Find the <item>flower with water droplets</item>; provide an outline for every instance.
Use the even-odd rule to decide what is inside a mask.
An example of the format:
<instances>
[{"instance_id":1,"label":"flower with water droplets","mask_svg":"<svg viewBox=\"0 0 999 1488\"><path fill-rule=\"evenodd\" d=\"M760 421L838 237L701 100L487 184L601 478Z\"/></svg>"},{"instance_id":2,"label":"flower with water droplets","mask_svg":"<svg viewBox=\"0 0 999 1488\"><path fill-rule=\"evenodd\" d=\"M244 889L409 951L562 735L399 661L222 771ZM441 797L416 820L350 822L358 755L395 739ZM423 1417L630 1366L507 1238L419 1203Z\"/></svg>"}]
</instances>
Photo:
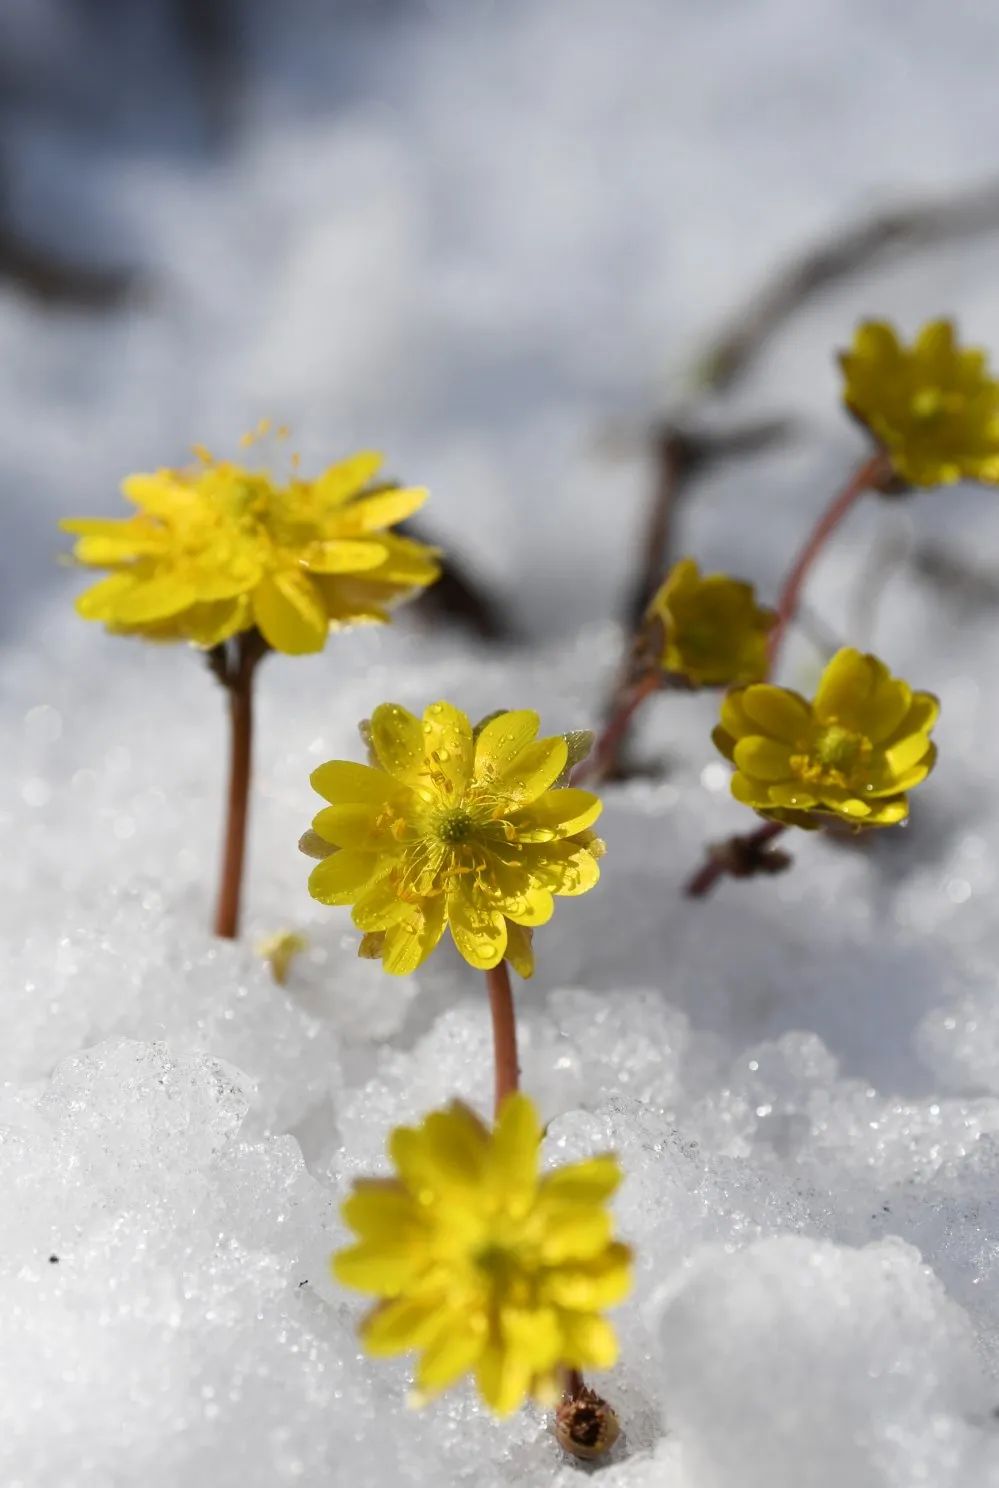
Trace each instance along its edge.
<instances>
[{"instance_id":1,"label":"flower with water droplets","mask_svg":"<svg viewBox=\"0 0 999 1488\"><path fill-rule=\"evenodd\" d=\"M609 1368L617 1357L616 1337L602 1310L621 1301L631 1287L631 1253L615 1239L607 1202L621 1181L617 1158L608 1154L539 1174L542 1129L530 1099L520 1093L507 1097L492 1131L460 1101L427 1116L418 1127L398 1127L391 1134L388 1148L396 1176L357 1182L341 1213L358 1240L332 1258L337 1280L382 1299L360 1325L365 1351L379 1357L419 1352L415 1381L418 1403L471 1373L486 1404L500 1417L513 1412L530 1396L550 1404L558 1397L562 1369Z\"/></svg>"},{"instance_id":2,"label":"flower with water droplets","mask_svg":"<svg viewBox=\"0 0 999 1488\"><path fill-rule=\"evenodd\" d=\"M381 456L364 452L332 466L314 480L301 479L295 467L290 479L280 484L265 470L250 470L199 451L197 463L190 468L129 476L121 489L138 511L124 519L67 519L60 525L76 537L74 560L84 566L108 570L109 575L78 597L77 610L85 618L104 622L111 631L158 640L186 640L208 648L255 627L273 649L295 655L322 650L332 626L363 621L385 621L392 603L437 579L440 570L433 550L388 530L423 505L426 490L376 486Z\"/></svg>"},{"instance_id":3,"label":"flower with water droplets","mask_svg":"<svg viewBox=\"0 0 999 1488\"><path fill-rule=\"evenodd\" d=\"M767 635L777 621L775 612L757 603L753 586L720 573L702 576L694 559L679 559L652 600L646 616L656 638L659 663L666 672L683 678L697 686L725 686L763 680L767 671Z\"/></svg>"},{"instance_id":4,"label":"flower with water droplets","mask_svg":"<svg viewBox=\"0 0 999 1488\"><path fill-rule=\"evenodd\" d=\"M984 352L957 344L953 322L937 319L924 325L911 347L900 342L892 326L875 320L860 324L851 348L839 356L845 379L843 398L849 410L865 425L884 448L898 477L911 485L926 487L953 483L962 479L991 483L999 481L999 383L989 375Z\"/></svg>"},{"instance_id":5,"label":"flower with water droplets","mask_svg":"<svg viewBox=\"0 0 999 1488\"><path fill-rule=\"evenodd\" d=\"M577 896L596 885L602 844L590 831L602 808L596 795L565 785L570 769L589 751L589 734L537 738L540 718L531 710L499 712L474 729L465 714L447 702L436 702L426 709L421 720L396 703L377 707L367 727L372 765L334 760L318 767L310 777L314 788L331 804L319 812L300 845L307 854L321 859L309 878L312 897L331 905L353 905L353 921L365 934L360 954L380 957L387 972L409 974L431 954L448 925L461 956L479 970L495 967L505 957L523 977L533 971L532 929L549 921L555 896Z\"/></svg>"},{"instance_id":6,"label":"flower with water droplets","mask_svg":"<svg viewBox=\"0 0 999 1488\"><path fill-rule=\"evenodd\" d=\"M938 700L927 692L915 692L874 656L843 648L828 663L812 703L792 690L760 683L730 692L722 702L720 723L712 736L721 753L737 767L730 786L736 799L765 817L811 828L838 819L856 828L888 826L902 822L908 815L907 792L923 781L934 766L936 751L929 737L939 712Z\"/></svg>"}]
</instances>

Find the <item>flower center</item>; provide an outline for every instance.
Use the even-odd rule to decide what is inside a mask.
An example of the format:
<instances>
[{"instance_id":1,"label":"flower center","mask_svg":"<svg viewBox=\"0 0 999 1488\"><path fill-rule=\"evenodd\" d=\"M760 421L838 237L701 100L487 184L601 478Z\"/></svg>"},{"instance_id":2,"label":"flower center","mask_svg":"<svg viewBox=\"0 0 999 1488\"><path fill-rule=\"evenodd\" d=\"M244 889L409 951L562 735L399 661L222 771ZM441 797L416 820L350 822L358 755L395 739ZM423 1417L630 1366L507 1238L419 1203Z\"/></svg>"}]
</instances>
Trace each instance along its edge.
<instances>
[{"instance_id":1,"label":"flower center","mask_svg":"<svg viewBox=\"0 0 999 1488\"><path fill-rule=\"evenodd\" d=\"M812 741L808 751L792 756L791 765L798 777L814 783L847 787L866 764L872 751L872 746L867 737L833 723L823 729Z\"/></svg>"},{"instance_id":2,"label":"flower center","mask_svg":"<svg viewBox=\"0 0 999 1488\"><path fill-rule=\"evenodd\" d=\"M945 391L943 388L930 386L919 389L913 396L910 403L911 414L915 422L926 425L937 423L940 419L956 410L960 400L954 393Z\"/></svg>"},{"instance_id":3,"label":"flower center","mask_svg":"<svg viewBox=\"0 0 999 1488\"><path fill-rule=\"evenodd\" d=\"M681 643L691 653L700 657L710 654L718 648L721 629L719 623L710 619L700 619L685 625L682 630Z\"/></svg>"},{"instance_id":4,"label":"flower center","mask_svg":"<svg viewBox=\"0 0 999 1488\"><path fill-rule=\"evenodd\" d=\"M444 810L438 817L435 823L435 832L439 841L450 845L463 843L472 835L474 828L474 820L470 812L460 806Z\"/></svg>"}]
</instances>

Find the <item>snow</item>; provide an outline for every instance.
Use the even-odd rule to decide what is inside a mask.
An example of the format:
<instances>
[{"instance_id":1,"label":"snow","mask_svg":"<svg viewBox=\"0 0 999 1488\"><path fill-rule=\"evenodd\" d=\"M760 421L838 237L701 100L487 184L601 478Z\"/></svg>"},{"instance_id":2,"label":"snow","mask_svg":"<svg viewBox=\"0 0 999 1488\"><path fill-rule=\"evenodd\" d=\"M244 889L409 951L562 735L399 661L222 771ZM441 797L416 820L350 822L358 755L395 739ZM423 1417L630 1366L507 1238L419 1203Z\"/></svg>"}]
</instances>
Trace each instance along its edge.
<instances>
[{"instance_id":1,"label":"snow","mask_svg":"<svg viewBox=\"0 0 999 1488\"><path fill-rule=\"evenodd\" d=\"M2 589L0 956L0 1481L12 1488L274 1488L283 1484L559 1485L577 1481L536 1410L496 1424L463 1388L421 1413L405 1408L406 1366L364 1359L353 1335L362 1302L333 1286L325 1258L344 1237L336 1207L353 1177L381 1167L387 1129L458 1093L486 1112L492 1083L483 987L449 949L400 984L358 959L347 915L311 902L296 839L314 810L307 775L323 759L358 755L356 722L389 697L416 708L444 695L473 714L536 705L551 731L591 724L623 641L611 618L638 533L649 472L640 447L610 459L603 440L659 411L696 344L781 253L878 201L960 184L992 169L995 18L982 6L955 20L927 1L828 4L772 0L710 8L639 0L561 4L328 8L303 1L252 13L239 129L222 155L193 159L189 78L166 118L175 58L155 82L161 133L139 137L141 77L117 97L113 65L83 32L47 51L41 9L21 3L0 22L9 53L41 87L73 65L72 111L99 91L104 125L68 144L68 120L13 100L10 198L33 231L142 268L147 286L109 316L43 312L7 289L0 299L7 376L0 439L11 572ZM958 1488L999 1485L999 1052L995 617L987 592L942 590L917 572L915 545L933 539L986 573L999 546L999 513L991 493L957 490L859 510L809 590L823 621L943 698L939 767L917 796L911 825L864 847L799 834L793 871L688 904L678 891L708 841L746 826L710 742L711 696L657 697L642 717L636 751L667 762L666 776L607 789L602 885L538 933L538 976L519 990L524 1081L550 1122L544 1154L553 1163L614 1146L627 1172L616 1219L638 1255L635 1293L619 1311L622 1363L599 1383L618 1408L625 1434L603 1476L616 1488ZM442 542L472 559L513 609L529 646L493 653L415 621L339 638L316 660L268 659L262 670L246 930L236 946L207 933L218 843L223 740L222 696L194 653L109 639L72 616L73 578L54 564L57 515L115 510L122 472L178 459L194 438L225 452L264 413L290 421L306 466L370 443L434 492L427 516ZM845 285L795 320L716 420L789 411L801 421L793 444L706 478L684 509L681 540L709 568L731 565L770 594L792 546L861 445L837 409L832 352L862 312L896 316L906 328L944 309L999 355L993 238L902 259ZM275 986L253 947L283 927L309 937L285 988ZM809 688L820 658L803 639L788 652L787 679ZM873 547L892 562L876 604L861 573Z\"/></svg>"}]
</instances>

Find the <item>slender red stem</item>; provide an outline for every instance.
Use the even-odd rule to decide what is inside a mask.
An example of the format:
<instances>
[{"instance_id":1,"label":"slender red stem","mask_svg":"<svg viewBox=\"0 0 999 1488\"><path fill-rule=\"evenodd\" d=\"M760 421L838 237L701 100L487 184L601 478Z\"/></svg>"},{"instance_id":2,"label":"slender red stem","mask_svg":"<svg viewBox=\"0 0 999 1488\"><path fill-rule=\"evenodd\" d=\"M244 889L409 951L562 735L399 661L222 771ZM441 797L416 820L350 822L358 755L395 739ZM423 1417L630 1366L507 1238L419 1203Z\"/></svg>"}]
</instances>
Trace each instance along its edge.
<instances>
[{"instance_id":1,"label":"slender red stem","mask_svg":"<svg viewBox=\"0 0 999 1488\"><path fill-rule=\"evenodd\" d=\"M721 877L732 871L732 863L739 859L747 865L747 870L740 876L750 876L753 870L749 866L754 860L758 860L767 846L787 828L783 823L767 821L751 833L730 839L722 848L711 851L702 865L687 882L684 888L685 897L700 898L707 896Z\"/></svg>"},{"instance_id":2,"label":"slender red stem","mask_svg":"<svg viewBox=\"0 0 999 1488\"><path fill-rule=\"evenodd\" d=\"M519 1089L519 1069L515 1010L507 962L503 960L495 967L485 972L491 1010L494 1052L495 1090L494 1105L497 1113L508 1095Z\"/></svg>"},{"instance_id":3,"label":"slender red stem","mask_svg":"<svg viewBox=\"0 0 999 1488\"><path fill-rule=\"evenodd\" d=\"M800 550L783 583L777 602L777 622L769 636L769 670L773 671L788 628L797 613L806 579L828 540L863 494L878 485L891 472L887 454L879 450L859 467L848 482L825 509Z\"/></svg>"},{"instance_id":4,"label":"slender red stem","mask_svg":"<svg viewBox=\"0 0 999 1488\"><path fill-rule=\"evenodd\" d=\"M229 777L223 855L214 927L215 934L223 938L236 939L239 929L252 767L253 717L253 685L256 668L263 654L261 642L250 632L238 638L234 665L223 681L227 690L230 725Z\"/></svg>"},{"instance_id":5,"label":"slender red stem","mask_svg":"<svg viewBox=\"0 0 999 1488\"><path fill-rule=\"evenodd\" d=\"M616 707L599 737L590 758L581 763L573 777L574 785L588 780L595 783L604 778L616 764L619 750L633 718L646 699L662 685L663 673L657 669L647 672L619 695Z\"/></svg>"}]
</instances>

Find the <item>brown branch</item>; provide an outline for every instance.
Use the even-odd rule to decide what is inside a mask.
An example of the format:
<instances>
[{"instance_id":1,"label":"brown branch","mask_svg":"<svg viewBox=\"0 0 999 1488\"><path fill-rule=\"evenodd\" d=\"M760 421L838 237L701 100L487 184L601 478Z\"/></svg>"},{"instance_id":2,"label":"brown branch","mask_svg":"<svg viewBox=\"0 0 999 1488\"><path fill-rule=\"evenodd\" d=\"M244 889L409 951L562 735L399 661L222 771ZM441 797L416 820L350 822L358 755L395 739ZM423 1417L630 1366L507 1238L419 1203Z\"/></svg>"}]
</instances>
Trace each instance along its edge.
<instances>
[{"instance_id":1,"label":"brown branch","mask_svg":"<svg viewBox=\"0 0 999 1488\"><path fill-rule=\"evenodd\" d=\"M886 255L925 248L930 245L999 228L999 182L991 181L955 193L889 209L850 225L799 252L777 268L709 343L706 351L697 361L697 384L716 393L729 389L744 373L783 324L819 292L859 272Z\"/></svg>"},{"instance_id":2,"label":"brown branch","mask_svg":"<svg viewBox=\"0 0 999 1488\"><path fill-rule=\"evenodd\" d=\"M783 871L790 866L792 860L786 852L772 849L770 845L786 828L781 822L766 821L752 833L732 837L709 847L706 861L685 885L684 894L691 898L702 898L708 895L721 877L728 875L739 879L762 874L771 875Z\"/></svg>"},{"instance_id":3,"label":"brown branch","mask_svg":"<svg viewBox=\"0 0 999 1488\"><path fill-rule=\"evenodd\" d=\"M101 268L72 261L24 238L9 226L0 226L0 277L14 284L26 294L48 308L63 307L99 311L115 308L125 300L136 284L136 277L132 271L119 268Z\"/></svg>"},{"instance_id":4,"label":"brown branch","mask_svg":"<svg viewBox=\"0 0 999 1488\"><path fill-rule=\"evenodd\" d=\"M772 673L789 626L796 617L805 582L829 539L863 495L890 480L892 475L891 463L886 453L879 449L856 469L852 477L823 510L797 555L783 582L777 604L778 621L770 633L768 644L769 668Z\"/></svg>"},{"instance_id":5,"label":"brown branch","mask_svg":"<svg viewBox=\"0 0 999 1488\"><path fill-rule=\"evenodd\" d=\"M457 624L487 642L500 643L516 639L515 628L500 603L481 581L450 551L446 551L441 559L441 574L439 579L423 591L413 602L412 608L434 620ZM408 522L398 530L413 540L435 546L433 537L419 524Z\"/></svg>"}]
</instances>

